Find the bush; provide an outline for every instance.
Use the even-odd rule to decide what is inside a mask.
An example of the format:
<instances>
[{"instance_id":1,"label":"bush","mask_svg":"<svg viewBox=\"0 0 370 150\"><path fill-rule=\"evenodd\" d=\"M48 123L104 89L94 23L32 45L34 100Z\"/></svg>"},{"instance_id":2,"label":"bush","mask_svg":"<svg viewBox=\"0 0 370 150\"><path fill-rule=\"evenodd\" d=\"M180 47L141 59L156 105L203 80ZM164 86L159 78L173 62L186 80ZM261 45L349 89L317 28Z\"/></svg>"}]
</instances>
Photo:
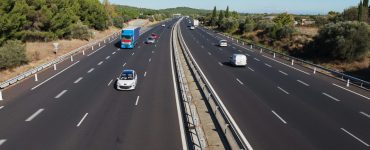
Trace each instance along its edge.
<instances>
[{"instance_id":1,"label":"bush","mask_svg":"<svg viewBox=\"0 0 370 150\"><path fill-rule=\"evenodd\" d=\"M34 42L37 41L42 41L46 42L51 41L57 39L57 37L54 33L48 32L34 31L24 30L26 31L22 31L15 34L15 37L22 40L23 41L30 41Z\"/></svg>"},{"instance_id":2,"label":"bush","mask_svg":"<svg viewBox=\"0 0 370 150\"><path fill-rule=\"evenodd\" d=\"M293 27L289 26L284 26L280 28L276 31L276 38L280 40L286 38L291 38L293 34L295 31L295 29Z\"/></svg>"},{"instance_id":3,"label":"bush","mask_svg":"<svg viewBox=\"0 0 370 150\"><path fill-rule=\"evenodd\" d=\"M0 48L0 70L2 70L19 66L28 62L25 52L25 46L22 42L17 40L13 41L14 40L9 40L1 47Z\"/></svg>"},{"instance_id":4,"label":"bush","mask_svg":"<svg viewBox=\"0 0 370 150\"><path fill-rule=\"evenodd\" d=\"M226 18L228 19L222 19L222 21L220 21L220 24L219 29L224 32L230 33L234 33L238 28L239 24L237 20L230 18Z\"/></svg>"},{"instance_id":5,"label":"bush","mask_svg":"<svg viewBox=\"0 0 370 150\"><path fill-rule=\"evenodd\" d=\"M257 22L256 29L259 30L267 30L265 29L270 28L276 25L275 24L275 23L269 20L261 20Z\"/></svg>"},{"instance_id":6,"label":"bush","mask_svg":"<svg viewBox=\"0 0 370 150\"><path fill-rule=\"evenodd\" d=\"M313 58L319 58L325 61L333 61L337 60L350 62L355 60L359 60L367 56L370 48L369 28L367 24L362 22L361 23L356 21L354 22L349 21L347 22L331 23L324 26L320 28L318 36L314 38L314 41L307 45L304 49L304 53L309 56Z\"/></svg>"},{"instance_id":7,"label":"bush","mask_svg":"<svg viewBox=\"0 0 370 150\"><path fill-rule=\"evenodd\" d=\"M92 37L92 33L89 30L88 26L84 25L83 24L79 22L79 23L72 25L71 30L71 37L74 39L88 40Z\"/></svg>"}]
</instances>

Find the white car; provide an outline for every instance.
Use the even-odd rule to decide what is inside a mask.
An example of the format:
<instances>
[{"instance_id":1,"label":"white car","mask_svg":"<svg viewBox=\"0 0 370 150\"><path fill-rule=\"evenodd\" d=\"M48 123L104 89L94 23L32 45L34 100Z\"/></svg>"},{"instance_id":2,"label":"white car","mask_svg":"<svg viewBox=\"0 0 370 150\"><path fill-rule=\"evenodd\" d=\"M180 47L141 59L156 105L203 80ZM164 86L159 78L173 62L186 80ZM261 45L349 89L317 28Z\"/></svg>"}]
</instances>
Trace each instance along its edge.
<instances>
[{"instance_id":1,"label":"white car","mask_svg":"<svg viewBox=\"0 0 370 150\"><path fill-rule=\"evenodd\" d=\"M190 29L193 30L196 28L193 26L191 26Z\"/></svg>"},{"instance_id":2,"label":"white car","mask_svg":"<svg viewBox=\"0 0 370 150\"><path fill-rule=\"evenodd\" d=\"M232 64L234 66L246 66L247 64L247 57L245 55L241 54L233 54L230 58L230 64Z\"/></svg>"},{"instance_id":3,"label":"white car","mask_svg":"<svg viewBox=\"0 0 370 150\"><path fill-rule=\"evenodd\" d=\"M222 47L227 47L227 45L228 45L226 40L220 40L219 42L219 46Z\"/></svg>"},{"instance_id":4,"label":"white car","mask_svg":"<svg viewBox=\"0 0 370 150\"><path fill-rule=\"evenodd\" d=\"M123 70L119 77L117 80L116 86L117 90L134 90L136 88L137 82L137 75L135 71L133 70Z\"/></svg>"}]
</instances>

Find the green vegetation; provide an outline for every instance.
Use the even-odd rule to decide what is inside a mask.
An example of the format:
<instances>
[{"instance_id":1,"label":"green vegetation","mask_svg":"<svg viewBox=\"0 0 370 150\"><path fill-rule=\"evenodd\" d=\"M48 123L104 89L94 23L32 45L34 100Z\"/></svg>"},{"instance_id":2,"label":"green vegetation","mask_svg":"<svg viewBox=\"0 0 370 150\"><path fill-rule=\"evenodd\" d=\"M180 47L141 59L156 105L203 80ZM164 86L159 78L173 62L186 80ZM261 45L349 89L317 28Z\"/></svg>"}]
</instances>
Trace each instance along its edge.
<instances>
[{"instance_id":1,"label":"green vegetation","mask_svg":"<svg viewBox=\"0 0 370 150\"><path fill-rule=\"evenodd\" d=\"M331 23L326 25L321 28L320 29L318 36L315 37L314 40L305 47L304 52L302 56L309 57L316 60L321 61L339 61L352 62L352 61L364 59L368 53L370 49L370 33L369 28L367 24L363 22L349 22Z\"/></svg>"},{"instance_id":2,"label":"green vegetation","mask_svg":"<svg viewBox=\"0 0 370 150\"><path fill-rule=\"evenodd\" d=\"M5 42L3 46L1 47L0 48L0 70L17 66L27 63L28 61L26 57L25 50L25 46L21 41L15 40L10 40L6 42Z\"/></svg>"}]
</instances>

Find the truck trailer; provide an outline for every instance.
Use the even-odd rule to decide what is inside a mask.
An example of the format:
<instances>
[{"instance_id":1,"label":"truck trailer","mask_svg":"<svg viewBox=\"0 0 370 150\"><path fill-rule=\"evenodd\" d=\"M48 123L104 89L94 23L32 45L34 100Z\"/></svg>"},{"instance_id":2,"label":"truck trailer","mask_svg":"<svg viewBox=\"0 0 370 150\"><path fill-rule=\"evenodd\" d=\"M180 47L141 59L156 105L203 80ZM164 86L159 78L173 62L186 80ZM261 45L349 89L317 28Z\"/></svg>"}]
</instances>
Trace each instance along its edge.
<instances>
[{"instance_id":1,"label":"truck trailer","mask_svg":"<svg viewBox=\"0 0 370 150\"><path fill-rule=\"evenodd\" d=\"M140 34L140 29L142 28L138 27L128 27L123 29L122 28L121 37L121 48L124 49L130 49L134 48L136 40L139 38Z\"/></svg>"}]
</instances>

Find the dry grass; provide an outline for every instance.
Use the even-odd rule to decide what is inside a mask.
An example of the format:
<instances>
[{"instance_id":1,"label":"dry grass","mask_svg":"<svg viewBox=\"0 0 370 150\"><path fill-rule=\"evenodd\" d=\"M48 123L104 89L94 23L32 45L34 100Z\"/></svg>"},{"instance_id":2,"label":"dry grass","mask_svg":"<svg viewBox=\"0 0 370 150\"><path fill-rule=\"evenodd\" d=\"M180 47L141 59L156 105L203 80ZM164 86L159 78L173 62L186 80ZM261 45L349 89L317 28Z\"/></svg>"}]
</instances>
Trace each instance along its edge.
<instances>
[{"instance_id":1,"label":"dry grass","mask_svg":"<svg viewBox=\"0 0 370 150\"><path fill-rule=\"evenodd\" d=\"M119 30L118 28L111 28L109 29L104 31L100 31L92 30L95 34L94 33L94 38L89 41L79 40L59 40L51 42L27 42L26 45L26 55L30 62L26 65L21 66L16 68L0 71L0 83L17 75L42 64L52 60L56 58L58 56L60 56L67 53L88 43L102 38L115 32ZM53 43L56 43L55 42L59 43L59 49L57 55L57 56L53 53L53 48L54 50Z\"/></svg>"},{"instance_id":2,"label":"dry grass","mask_svg":"<svg viewBox=\"0 0 370 150\"><path fill-rule=\"evenodd\" d=\"M299 33L312 37L318 34L318 30L320 30L316 27L295 27Z\"/></svg>"}]
</instances>

